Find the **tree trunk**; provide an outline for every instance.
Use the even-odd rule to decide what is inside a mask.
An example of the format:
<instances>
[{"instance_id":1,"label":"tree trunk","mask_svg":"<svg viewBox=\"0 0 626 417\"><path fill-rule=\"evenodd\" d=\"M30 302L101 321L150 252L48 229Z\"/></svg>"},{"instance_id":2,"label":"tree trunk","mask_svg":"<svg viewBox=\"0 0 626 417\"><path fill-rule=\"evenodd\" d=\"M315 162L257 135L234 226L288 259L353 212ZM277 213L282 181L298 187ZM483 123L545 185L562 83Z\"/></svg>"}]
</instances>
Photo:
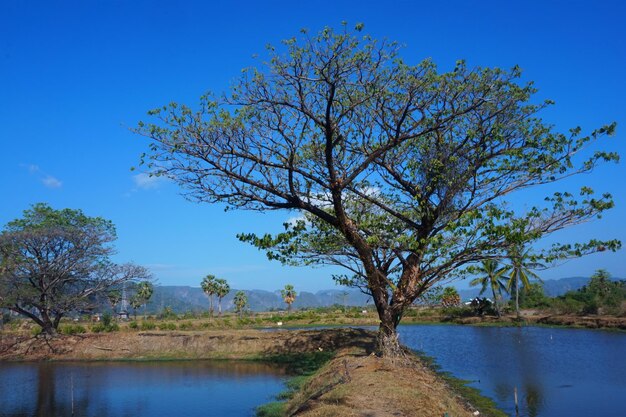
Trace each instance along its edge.
<instances>
[{"instance_id":1,"label":"tree trunk","mask_svg":"<svg viewBox=\"0 0 626 417\"><path fill-rule=\"evenodd\" d=\"M390 307L384 309L383 314L379 313L380 323L377 338L376 355L384 357L401 357L405 355L404 349L400 345L397 331L397 327L399 320L392 311Z\"/></svg>"},{"instance_id":2,"label":"tree trunk","mask_svg":"<svg viewBox=\"0 0 626 417\"><path fill-rule=\"evenodd\" d=\"M501 312L500 312L498 296L495 290L495 289L492 288L493 300L497 316L499 319L501 316Z\"/></svg>"},{"instance_id":3,"label":"tree trunk","mask_svg":"<svg viewBox=\"0 0 626 417\"><path fill-rule=\"evenodd\" d=\"M209 304L210 302L209 315L211 317L213 317L214 310L213 307L213 295L209 296Z\"/></svg>"},{"instance_id":4,"label":"tree trunk","mask_svg":"<svg viewBox=\"0 0 626 417\"><path fill-rule=\"evenodd\" d=\"M515 303L516 313L518 318L520 317L519 300L519 282L516 277L515 284Z\"/></svg>"},{"instance_id":5,"label":"tree trunk","mask_svg":"<svg viewBox=\"0 0 626 417\"><path fill-rule=\"evenodd\" d=\"M222 315L221 302L221 298L218 298L218 317L221 317Z\"/></svg>"}]
</instances>

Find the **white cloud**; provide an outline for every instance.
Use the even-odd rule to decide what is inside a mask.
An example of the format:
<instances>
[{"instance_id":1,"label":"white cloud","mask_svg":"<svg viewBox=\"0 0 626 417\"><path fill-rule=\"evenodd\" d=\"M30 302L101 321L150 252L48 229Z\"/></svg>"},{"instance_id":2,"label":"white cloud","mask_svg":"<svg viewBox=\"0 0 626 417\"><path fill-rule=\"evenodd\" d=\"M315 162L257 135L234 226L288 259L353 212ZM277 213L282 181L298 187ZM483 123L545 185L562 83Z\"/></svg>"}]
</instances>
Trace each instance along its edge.
<instances>
[{"instance_id":1,"label":"white cloud","mask_svg":"<svg viewBox=\"0 0 626 417\"><path fill-rule=\"evenodd\" d=\"M133 176L132 178L137 188L144 189L156 189L165 181L165 177L152 176L147 173L140 173Z\"/></svg>"},{"instance_id":2,"label":"white cloud","mask_svg":"<svg viewBox=\"0 0 626 417\"><path fill-rule=\"evenodd\" d=\"M59 188L62 186L62 182L53 176L48 175L41 180L44 185L49 188Z\"/></svg>"},{"instance_id":3,"label":"white cloud","mask_svg":"<svg viewBox=\"0 0 626 417\"><path fill-rule=\"evenodd\" d=\"M53 176L48 174L44 171L36 164L20 164L20 168L21 167L27 170L30 174L38 177L43 185L49 188L58 188L62 187L62 181L57 178Z\"/></svg>"}]
</instances>

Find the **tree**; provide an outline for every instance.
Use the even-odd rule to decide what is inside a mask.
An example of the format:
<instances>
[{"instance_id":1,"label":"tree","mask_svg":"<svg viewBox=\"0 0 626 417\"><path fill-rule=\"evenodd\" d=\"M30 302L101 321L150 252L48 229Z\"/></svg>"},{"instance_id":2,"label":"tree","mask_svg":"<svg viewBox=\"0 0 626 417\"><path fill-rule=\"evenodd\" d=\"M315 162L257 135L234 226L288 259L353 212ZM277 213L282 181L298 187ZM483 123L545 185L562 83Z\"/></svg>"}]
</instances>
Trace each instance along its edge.
<instances>
[{"instance_id":1,"label":"tree","mask_svg":"<svg viewBox=\"0 0 626 417\"><path fill-rule=\"evenodd\" d=\"M226 280L224 279L216 279L215 282L215 290L216 288L215 294L217 295L218 301L218 316L220 316L221 318L222 313L221 302L224 297L230 292L230 287Z\"/></svg>"},{"instance_id":2,"label":"tree","mask_svg":"<svg viewBox=\"0 0 626 417\"><path fill-rule=\"evenodd\" d=\"M531 285L530 279L539 279L538 275L531 270L543 267L544 266L536 261L536 256L530 254L530 249L524 248L520 242L509 247L508 252L508 257L510 264L506 267L506 271L509 275L507 283L507 292L515 294L515 307L517 316L520 317L519 299L520 287L527 288Z\"/></svg>"},{"instance_id":3,"label":"tree","mask_svg":"<svg viewBox=\"0 0 626 417\"><path fill-rule=\"evenodd\" d=\"M481 274L481 275L470 282L470 286L482 285L479 295L482 295L489 287L492 293L494 306L498 317L502 316L501 315L499 304L502 297L502 291L506 291L506 284L503 279L503 275L507 272L507 268L499 268L499 261L492 259L487 259L482 261L481 265L475 269L475 272Z\"/></svg>"},{"instance_id":4,"label":"tree","mask_svg":"<svg viewBox=\"0 0 626 417\"><path fill-rule=\"evenodd\" d=\"M297 294L292 284L287 284L281 292L281 295L283 299L288 306L288 310L290 313L292 306L292 305L296 298Z\"/></svg>"},{"instance_id":5,"label":"tree","mask_svg":"<svg viewBox=\"0 0 626 417\"><path fill-rule=\"evenodd\" d=\"M241 291L237 291L237 292L234 297L234 301L235 311L239 316L240 317L242 316L248 304L248 300L246 295L245 292Z\"/></svg>"},{"instance_id":6,"label":"tree","mask_svg":"<svg viewBox=\"0 0 626 417\"><path fill-rule=\"evenodd\" d=\"M396 329L406 308L432 285L455 276L467 265L501 255L508 248L510 235L520 233L529 241L596 217L614 205L609 194L594 197L593 189L582 187L579 198L568 192L557 192L535 206L515 212L506 202L510 193L592 171L601 162L618 160L616 153L587 151L590 145L613 132L616 124L605 125L585 137L577 127L568 134L557 133L536 115L551 102L534 103L532 84L520 84L520 69L467 68L461 60L451 72L439 73L431 60L411 66L400 59L397 43L376 40L345 29L339 33L327 28L316 35L307 34L285 41L282 49L269 47L270 58L263 69L247 69L228 95L218 99L209 94L202 97L198 111L176 103L149 112L155 123L139 123L135 131L152 141L141 161L152 175L170 177L182 187L192 201L225 204L228 209L299 211L302 220L285 224L285 231L274 235L240 234L239 238L267 252L268 257L290 265L324 264L345 266L350 274L338 278L371 293L380 319L378 352L392 355L400 352ZM544 253L546 259L556 260L607 249L616 251L621 242L592 240L585 243L557 245Z\"/></svg>"},{"instance_id":7,"label":"tree","mask_svg":"<svg viewBox=\"0 0 626 417\"><path fill-rule=\"evenodd\" d=\"M130 304L133 309L135 318L136 320L137 314L137 310L143 306L148 302L152 295L154 291L153 285L148 281L141 281L137 286L135 294L130 298Z\"/></svg>"},{"instance_id":8,"label":"tree","mask_svg":"<svg viewBox=\"0 0 626 417\"><path fill-rule=\"evenodd\" d=\"M209 313L210 317L213 317L214 308L213 307L213 296L216 292L217 289L216 284L216 277L209 274L203 278L201 283L201 287L203 291L207 296L209 300Z\"/></svg>"},{"instance_id":9,"label":"tree","mask_svg":"<svg viewBox=\"0 0 626 417\"><path fill-rule=\"evenodd\" d=\"M461 304L461 299L459 294L457 290L453 287L445 287L442 294L441 301L441 305L444 307L453 307L457 306Z\"/></svg>"},{"instance_id":10,"label":"tree","mask_svg":"<svg viewBox=\"0 0 626 417\"><path fill-rule=\"evenodd\" d=\"M122 292L118 289L113 289L109 291L106 294L107 299L113 311L116 307L122 299Z\"/></svg>"},{"instance_id":11,"label":"tree","mask_svg":"<svg viewBox=\"0 0 626 417\"><path fill-rule=\"evenodd\" d=\"M145 268L131 264L119 265L111 262L110 257L114 252L112 243L116 238L115 228L110 221L97 217L87 217L82 211L70 209L56 210L45 204L39 203L24 211L22 218L9 222L0 235L0 306L24 315L38 324L46 335L55 335L61 319L70 313L89 311L106 299L108 291L126 282L133 282L139 279L147 279L151 276Z\"/></svg>"},{"instance_id":12,"label":"tree","mask_svg":"<svg viewBox=\"0 0 626 417\"><path fill-rule=\"evenodd\" d=\"M551 306L551 300L546 296L542 282L531 282L529 286L524 286L522 291L520 292L519 299L520 308L538 308L543 309Z\"/></svg>"}]
</instances>

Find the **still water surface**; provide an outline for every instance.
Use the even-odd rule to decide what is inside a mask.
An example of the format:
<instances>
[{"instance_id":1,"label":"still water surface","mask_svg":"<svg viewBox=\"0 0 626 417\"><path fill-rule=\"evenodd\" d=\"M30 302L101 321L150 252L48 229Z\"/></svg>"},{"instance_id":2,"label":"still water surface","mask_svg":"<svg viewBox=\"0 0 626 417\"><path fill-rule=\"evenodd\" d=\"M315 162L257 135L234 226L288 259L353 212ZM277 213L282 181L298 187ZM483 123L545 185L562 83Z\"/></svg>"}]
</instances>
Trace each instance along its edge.
<instances>
[{"instance_id":1,"label":"still water surface","mask_svg":"<svg viewBox=\"0 0 626 417\"><path fill-rule=\"evenodd\" d=\"M31 363L0 363L0 417L33 416L72 416L91 417L127 416L131 417L154 416L225 416L253 416L255 407L272 400L275 395L284 388L284 371L264 364L227 362L194 361L178 362L167 362Z\"/></svg>"},{"instance_id":2,"label":"still water surface","mask_svg":"<svg viewBox=\"0 0 626 417\"><path fill-rule=\"evenodd\" d=\"M507 414L515 416L514 389L518 390L520 417L626 417L626 333L576 329L562 329L533 327L509 328L433 325L408 325L399 327L401 341L413 349L420 350L433 357L441 368L459 378L472 381L469 385L478 388L485 395L493 399Z\"/></svg>"}]
</instances>

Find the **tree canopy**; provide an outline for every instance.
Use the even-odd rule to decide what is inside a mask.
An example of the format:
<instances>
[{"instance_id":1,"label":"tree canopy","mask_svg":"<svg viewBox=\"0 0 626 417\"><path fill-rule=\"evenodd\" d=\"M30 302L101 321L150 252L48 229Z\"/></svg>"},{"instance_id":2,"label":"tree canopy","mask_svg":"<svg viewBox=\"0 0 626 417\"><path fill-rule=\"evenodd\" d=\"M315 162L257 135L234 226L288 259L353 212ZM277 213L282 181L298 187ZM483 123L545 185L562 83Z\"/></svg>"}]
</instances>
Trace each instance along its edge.
<instances>
[{"instance_id":1,"label":"tree canopy","mask_svg":"<svg viewBox=\"0 0 626 417\"><path fill-rule=\"evenodd\" d=\"M116 238L115 228L110 221L97 217L88 217L82 211L69 209L56 210L45 204L40 203L25 211L22 218L9 222L0 235L0 307L7 308L28 317L41 326L45 333L54 335L62 317L72 312L85 312L107 299L108 291L125 282L151 278L149 272L142 267L131 264L118 265L109 260L114 251L112 243Z\"/></svg>"},{"instance_id":2,"label":"tree canopy","mask_svg":"<svg viewBox=\"0 0 626 417\"><path fill-rule=\"evenodd\" d=\"M266 210L295 210L302 214L302 220L285 224L285 232L274 235L241 234L239 238L267 251L268 257L289 264L326 264L343 266L350 272L340 280L359 286L371 293L381 319L381 334L394 344L395 329L406 307L435 283L449 278L463 267L484 259L503 257L513 244L529 244L552 232L596 218L614 205L610 194L595 195L589 187L553 193L529 208L520 209L507 204L508 196L517 191L558 182L573 175L590 172L600 163L619 160L615 153L589 149L593 143L615 132L614 122L584 135L579 127L561 134L538 116L552 102L536 102L534 84L521 82L521 69L469 68L462 60L450 71L441 73L430 59L413 66L401 59L399 44L361 34L362 24L353 31L325 29L314 36L305 31L299 37L286 40L281 48L269 47L269 60L259 68L246 69L229 94L217 98L210 94L203 96L197 110L175 103L150 111L154 123L140 122L136 132L151 139L149 151L141 157L151 174L168 176L182 186L190 200L225 204L227 209ZM547 262L607 249L617 250L619 241L592 241L557 245L536 255Z\"/></svg>"}]
</instances>

